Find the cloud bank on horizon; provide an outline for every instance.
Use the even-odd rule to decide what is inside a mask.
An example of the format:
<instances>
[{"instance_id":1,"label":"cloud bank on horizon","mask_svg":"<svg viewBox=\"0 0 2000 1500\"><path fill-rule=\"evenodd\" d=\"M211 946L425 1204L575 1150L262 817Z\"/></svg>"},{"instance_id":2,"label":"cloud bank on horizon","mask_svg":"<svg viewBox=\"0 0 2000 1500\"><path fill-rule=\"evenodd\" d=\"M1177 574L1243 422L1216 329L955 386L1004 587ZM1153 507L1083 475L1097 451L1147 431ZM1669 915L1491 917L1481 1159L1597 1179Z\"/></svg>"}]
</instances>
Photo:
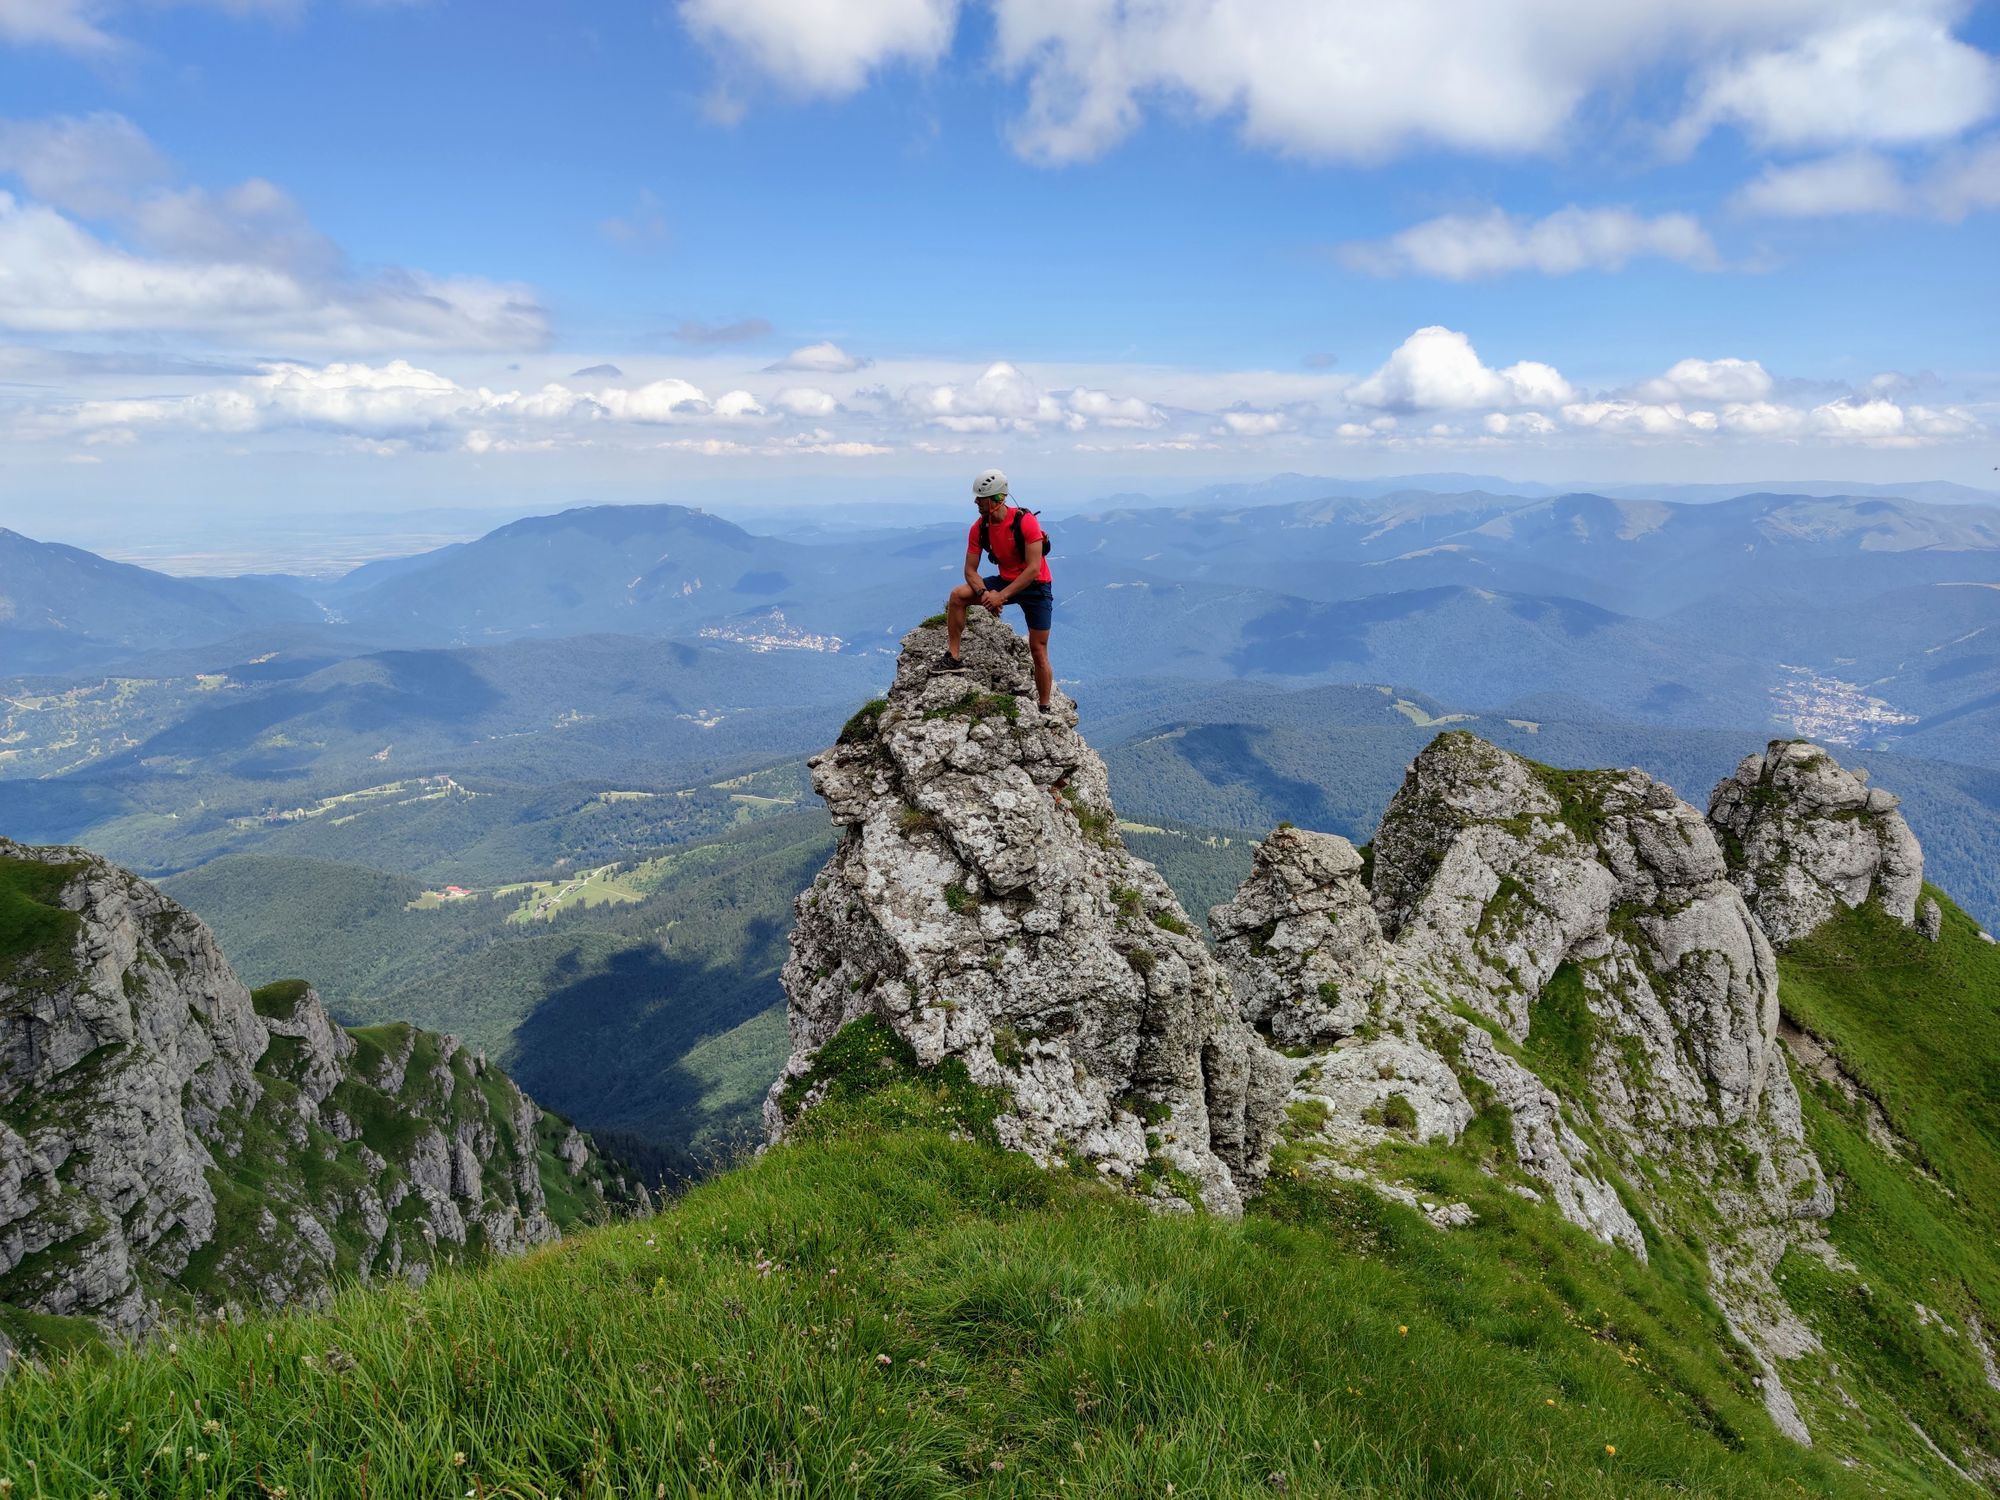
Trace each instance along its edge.
<instances>
[{"instance_id":1,"label":"cloud bank on horizon","mask_svg":"<svg viewBox=\"0 0 2000 1500\"><path fill-rule=\"evenodd\" d=\"M599 122L588 165L447 131L424 167L369 161L405 217L370 208L302 118L227 143L166 80L176 67L244 77L281 53L302 96L325 86L298 34L363 45L369 28L400 26L441 49L466 18L326 0L191 0L183 27L122 0L0 0L0 80L34 77L0 125L0 430L41 480L101 467L278 451L335 458L457 455L475 465L546 453L633 475L705 474L721 463L922 465L1030 449L1043 460L1298 467L1344 454L1548 454L1641 478L1660 455L1702 449L1810 470L1830 451L1925 449L1971 476L2000 416L1991 273L2000 196L2000 74L1986 14L1961 0L1679 0L1606 7L1565 0L1377 5L1309 0L678 0L666 54L689 160L674 177ZM567 130L579 97L610 99L629 50L595 37L538 126ZM542 220L573 204L570 229L522 232L521 186L489 165L513 149ZM453 234L412 202L442 183L465 224ZM881 176L878 186L826 181L828 156ZM1314 342L1274 358L1288 325L1310 325Z\"/></svg>"}]
</instances>

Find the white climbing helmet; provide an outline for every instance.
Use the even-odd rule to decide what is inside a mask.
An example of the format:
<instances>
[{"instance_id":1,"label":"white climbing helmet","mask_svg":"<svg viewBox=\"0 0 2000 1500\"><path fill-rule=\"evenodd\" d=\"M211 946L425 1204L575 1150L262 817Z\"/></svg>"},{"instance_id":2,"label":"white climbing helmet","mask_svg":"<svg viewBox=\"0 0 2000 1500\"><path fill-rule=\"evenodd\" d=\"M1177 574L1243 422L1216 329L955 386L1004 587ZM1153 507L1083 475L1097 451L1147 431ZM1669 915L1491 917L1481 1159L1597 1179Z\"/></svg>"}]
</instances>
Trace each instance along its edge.
<instances>
[{"instance_id":1,"label":"white climbing helmet","mask_svg":"<svg viewBox=\"0 0 2000 1500\"><path fill-rule=\"evenodd\" d=\"M1009 491L1007 477L997 469L988 469L980 474L974 482L973 491L976 498L1006 497Z\"/></svg>"}]
</instances>

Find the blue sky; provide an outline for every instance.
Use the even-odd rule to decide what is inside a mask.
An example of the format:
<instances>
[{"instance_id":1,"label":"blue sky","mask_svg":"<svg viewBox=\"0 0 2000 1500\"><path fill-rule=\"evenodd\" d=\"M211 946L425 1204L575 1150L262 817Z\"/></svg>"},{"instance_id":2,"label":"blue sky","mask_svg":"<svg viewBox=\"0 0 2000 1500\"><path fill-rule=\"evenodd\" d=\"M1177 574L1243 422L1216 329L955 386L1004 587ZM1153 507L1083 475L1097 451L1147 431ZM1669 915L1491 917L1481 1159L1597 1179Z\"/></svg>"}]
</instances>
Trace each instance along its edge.
<instances>
[{"instance_id":1,"label":"blue sky","mask_svg":"<svg viewBox=\"0 0 2000 1500\"><path fill-rule=\"evenodd\" d=\"M1457 468L1535 478L1941 477L1994 486L2000 343L2000 16L1948 0L1784 0L1353 4L1323 0L703 0L590 7L432 0L0 0L0 522L30 530L51 503L144 513L796 494L913 494L997 461L1071 492L1293 470L1356 474Z\"/></svg>"}]
</instances>

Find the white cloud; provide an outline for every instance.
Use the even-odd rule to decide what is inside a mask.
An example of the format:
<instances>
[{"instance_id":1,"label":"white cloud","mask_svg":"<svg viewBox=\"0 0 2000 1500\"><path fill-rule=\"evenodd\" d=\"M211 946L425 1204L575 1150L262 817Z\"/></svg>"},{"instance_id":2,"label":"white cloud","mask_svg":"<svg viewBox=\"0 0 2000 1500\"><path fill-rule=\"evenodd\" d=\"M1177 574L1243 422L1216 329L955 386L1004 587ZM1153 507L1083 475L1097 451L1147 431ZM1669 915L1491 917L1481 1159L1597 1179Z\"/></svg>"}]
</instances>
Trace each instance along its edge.
<instances>
[{"instance_id":1,"label":"white cloud","mask_svg":"<svg viewBox=\"0 0 2000 1500\"><path fill-rule=\"evenodd\" d=\"M96 24L95 16L100 7L87 0L0 0L0 41L16 44L51 46L79 53L105 53L116 49L119 43Z\"/></svg>"},{"instance_id":2,"label":"white cloud","mask_svg":"<svg viewBox=\"0 0 2000 1500\"><path fill-rule=\"evenodd\" d=\"M1691 358L1678 361L1663 374L1640 385L1635 393L1643 399L1655 402L1682 400L1747 402L1760 400L1769 394L1773 385L1772 378L1758 361L1726 357L1714 360Z\"/></svg>"},{"instance_id":3,"label":"white cloud","mask_svg":"<svg viewBox=\"0 0 2000 1500\"><path fill-rule=\"evenodd\" d=\"M38 333L129 334L181 333L210 343L287 344L300 349L511 349L539 347L548 337L547 316L527 286L393 268L366 275L355 272L282 189L256 178L219 191L172 184L170 168L141 133L120 115L98 115L30 122L0 122L0 172L16 177L36 199L0 191L0 327ZM95 230L85 220L112 226L118 237Z\"/></svg>"},{"instance_id":4,"label":"white cloud","mask_svg":"<svg viewBox=\"0 0 2000 1500\"><path fill-rule=\"evenodd\" d=\"M170 180L172 169L146 136L124 116L101 111L84 117L57 117L44 120L0 120L0 172L17 176L31 195L59 209L92 217L118 212L141 191ZM0 0L1 16L10 0Z\"/></svg>"},{"instance_id":5,"label":"white cloud","mask_svg":"<svg viewBox=\"0 0 2000 1500\"><path fill-rule=\"evenodd\" d=\"M839 97L857 92L876 68L900 59L925 64L936 61L950 45L957 18L958 0L681 0L680 16L694 34L801 93Z\"/></svg>"},{"instance_id":6,"label":"white cloud","mask_svg":"<svg viewBox=\"0 0 2000 1500\"><path fill-rule=\"evenodd\" d=\"M1815 430L1836 436L1863 438L1890 438L1902 435L1906 426L1905 412L1896 403L1883 399L1861 401L1846 400L1824 404L1813 409L1809 419Z\"/></svg>"},{"instance_id":7,"label":"white cloud","mask_svg":"<svg viewBox=\"0 0 2000 1500\"><path fill-rule=\"evenodd\" d=\"M1953 138L2000 109L2000 62L1953 36L1934 5L1904 5L1842 18L1791 44L1716 63L1707 73L1693 105L1673 133L1684 148L1724 121L1739 124L1761 145L1791 150L1837 145L1922 143Z\"/></svg>"},{"instance_id":8,"label":"white cloud","mask_svg":"<svg viewBox=\"0 0 2000 1500\"><path fill-rule=\"evenodd\" d=\"M1072 426L1091 425L1108 428L1156 428L1165 424L1167 416L1159 408L1137 397L1116 397L1104 391L1079 387L1069 392L1065 400L1070 412L1069 422Z\"/></svg>"},{"instance_id":9,"label":"white cloud","mask_svg":"<svg viewBox=\"0 0 2000 1500\"><path fill-rule=\"evenodd\" d=\"M805 346L794 350L767 369L773 372L796 372L826 374L853 373L868 366L871 361L850 354L835 343L828 341Z\"/></svg>"},{"instance_id":10,"label":"white cloud","mask_svg":"<svg viewBox=\"0 0 2000 1500\"><path fill-rule=\"evenodd\" d=\"M1796 433L1804 424L1804 414L1795 408L1767 401L1732 402L1724 406L1719 414L1722 427L1729 432L1750 437L1776 437Z\"/></svg>"},{"instance_id":11,"label":"white cloud","mask_svg":"<svg viewBox=\"0 0 2000 1500\"><path fill-rule=\"evenodd\" d=\"M1965 151L1949 154L1933 170L1924 186L1924 198L1931 212L1945 220L1955 222L1976 211L2000 208L2000 138L1988 140Z\"/></svg>"},{"instance_id":12,"label":"white cloud","mask_svg":"<svg viewBox=\"0 0 2000 1500\"><path fill-rule=\"evenodd\" d=\"M1230 410L1220 414L1221 424L1215 431L1238 437L1259 437L1272 435L1289 430L1296 424L1283 412L1265 412L1245 410Z\"/></svg>"},{"instance_id":13,"label":"white cloud","mask_svg":"<svg viewBox=\"0 0 2000 1500\"><path fill-rule=\"evenodd\" d=\"M1809 217L1856 213L1895 213L1905 211L1909 196L1896 166L1874 152L1853 152L1789 166L1767 166L1760 176L1738 191L1731 202L1743 213L1781 217Z\"/></svg>"},{"instance_id":14,"label":"white cloud","mask_svg":"<svg viewBox=\"0 0 2000 1500\"><path fill-rule=\"evenodd\" d=\"M1652 403L1620 399L1572 403L1561 408L1564 420L1573 426L1589 428L1611 433L1658 437L1714 432L1721 425L1715 413L1704 410L1689 411L1679 403Z\"/></svg>"},{"instance_id":15,"label":"white cloud","mask_svg":"<svg viewBox=\"0 0 2000 1500\"><path fill-rule=\"evenodd\" d=\"M212 342L282 340L302 347L522 348L546 341L547 319L529 288L466 277L437 278L418 271L388 272L371 278L306 276L276 264L140 256L108 244L59 214L0 192L0 327L39 333L180 332Z\"/></svg>"},{"instance_id":16,"label":"white cloud","mask_svg":"<svg viewBox=\"0 0 2000 1500\"><path fill-rule=\"evenodd\" d=\"M1733 206L1745 213L1783 217L1817 217L1869 213L1923 215L1954 223L1974 212L2000 207L2000 137L1943 153L1924 170L1907 176L1893 160L1875 152L1851 152L1783 167L1772 166L1734 195Z\"/></svg>"},{"instance_id":17,"label":"white cloud","mask_svg":"<svg viewBox=\"0 0 2000 1500\"><path fill-rule=\"evenodd\" d=\"M893 451L891 447L867 442L837 439L833 434L822 428L787 439L782 446L787 451L822 456L844 458L858 458L884 455Z\"/></svg>"},{"instance_id":18,"label":"white cloud","mask_svg":"<svg viewBox=\"0 0 2000 1500\"><path fill-rule=\"evenodd\" d=\"M1637 258L1658 258L1707 269L1720 263L1713 243L1696 218L1675 212L1649 218L1625 208L1585 209L1571 206L1537 220L1521 219L1496 207L1481 214L1448 214L1411 226L1384 241L1353 244L1342 248L1342 258L1353 268L1384 275L1413 272L1457 281L1524 271L1560 276L1587 269L1616 270Z\"/></svg>"},{"instance_id":19,"label":"white cloud","mask_svg":"<svg viewBox=\"0 0 2000 1500\"><path fill-rule=\"evenodd\" d=\"M81 436L87 444L126 444L141 430L244 434L288 430L321 431L374 442L393 441L425 447L452 445L480 454L541 451L590 444L589 433L606 429L756 422L770 415L749 391L735 388L712 400L700 386L673 376L636 385L585 390L552 381L534 390L500 390L462 385L443 374L396 359L380 366L342 361L321 366L275 363L256 375L192 395L125 397L58 404L39 413L28 425L27 436ZM846 457L891 450L859 444L820 429L755 448L719 438L704 452L763 451L768 447ZM670 440L661 446L687 448L705 440Z\"/></svg>"},{"instance_id":20,"label":"white cloud","mask_svg":"<svg viewBox=\"0 0 2000 1500\"><path fill-rule=\"evenodd\" d=\"M1574 0L1517 0L1504 4L1408 0L1388 6L1332 5L1323 0L993 0L998 58L1004 71L1027 82L1026 107L1013 132L1017 149L1034 161L1065 162L1097 156L1128 135L1155 104L1190 105L1200 115L1237 118L1249 142L1317 158L1368 161L1431 145L1503 157L1558 149L1592 100L1633 98L1635 83L1664 69L1691 70L1699 81L1676 137L1685 144L1724 120L1745 125L1766 139L1794 141L1934 139L1975 122L1991 102L1991 60L1951 36L1947 22L1970 9L1962 0L1645 0L1621 5L1583 5Z\"/></svg>"},{"instance_id":21,"label":"white cloud","mask_svg":"<svg viewBox=\"0 0 2000 1500\"><path fill-rule=\"evenodd\" d=\"M1487 414L1482 423L1485 432L1492 436L1546 436L1559 430L1557 424L1543 413L1530 411L1516 414L1497 412Z\"/></svg>"},{"instance_id":22,"label":"white cloud","mask_svg":"<svg viewBox=\"0 0 2000 1500\"><path fill-rule=\"evenodd\" d=\"M1090 427L1151 428L1165 424L1166 414L1150 403L1135 397L1116 396L1099 389L1079 387L1067 391L1045 392L1020 369L1004 360L989 365L973 382L963 385L954 382L911 386L898 402L903 413L918 421L959 433L1031 432L1058 426L1074 432Z\"/></svg>"},{"instance_id":23,"label":"white cloud","mask_svg":"<svg viewBox=\"0 0 2000 1500\"><path fill-rule=\"evenodd\" d=\"M1347 400L1358 406L1398 412L1555 405L1569 400L1573 393L1569 384L1552 366L1527 360L1500 370L1485 367L1465 334L1435 325L1415 331L1375 372L1346 391Z\"/></svg>"},{"instance_id":24,"label":"white cloud","mask_svg":"<svg viewBox=\"0 0 2000 1500\"><path fill-rule=\"evenodd\" d=\"M840 403L827 392L811 387L794 387L782 390L772 398L772 406L791 415L804 418L827 418L840 411Z\"/></svg>"}]
</instances>

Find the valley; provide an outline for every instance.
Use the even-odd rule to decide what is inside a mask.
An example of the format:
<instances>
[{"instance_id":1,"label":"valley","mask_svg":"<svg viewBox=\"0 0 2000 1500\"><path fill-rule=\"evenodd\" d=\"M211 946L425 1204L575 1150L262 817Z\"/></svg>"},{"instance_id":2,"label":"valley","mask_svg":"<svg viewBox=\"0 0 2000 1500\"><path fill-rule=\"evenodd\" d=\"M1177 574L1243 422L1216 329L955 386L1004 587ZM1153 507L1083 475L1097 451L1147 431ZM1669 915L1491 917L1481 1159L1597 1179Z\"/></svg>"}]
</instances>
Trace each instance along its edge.
<instances>
[{"instance_id":1,"label":"valley","mask_svg":"<svg viewBox=\"0 0 2000 1500\"><path fill-rule=\"evenodd\" d=\"M800 878L832 836L803 766L886 679L900 629L931 608L954 572L955 530L922 526L808 544L757 536L694 510L597 507L519 522L437 553L236 592L218 625L211 596L14 538L6 590L83 611L93 590L212 601L145 643L91 645L104 667L0 683L0 832L40 842L76 842L155 877L214 925L253 984L309 973L343 1021L406 1019L464 1036L585 1127L631 1132L677 1151L726 1152L745 1139L783 1046L776 975ZM2000 531L1984 509L1916 501L1752 495L1718 504L1418 490L1317 496L1303 479L1291 491L1226 489L1177 505L1109 509L1060 521L1058 671L1105 756L1134 849L1157 864L1198 922L1242 880L1254 841L1281 820L1365 839L1411 758L1441 730L1463 728L1556 765L1633 765L1696 797L1769 733L1815 733L1898 788L1940 879L1983 921L2000 914L2000 660L1989 648L2000 584ZM245 614L274 588L313 604ZM1745 568L1717 573L1714 548L1743 550ZM46 584L23 584L21 558L48 569Z\"/></svg>"}]
</instances>

